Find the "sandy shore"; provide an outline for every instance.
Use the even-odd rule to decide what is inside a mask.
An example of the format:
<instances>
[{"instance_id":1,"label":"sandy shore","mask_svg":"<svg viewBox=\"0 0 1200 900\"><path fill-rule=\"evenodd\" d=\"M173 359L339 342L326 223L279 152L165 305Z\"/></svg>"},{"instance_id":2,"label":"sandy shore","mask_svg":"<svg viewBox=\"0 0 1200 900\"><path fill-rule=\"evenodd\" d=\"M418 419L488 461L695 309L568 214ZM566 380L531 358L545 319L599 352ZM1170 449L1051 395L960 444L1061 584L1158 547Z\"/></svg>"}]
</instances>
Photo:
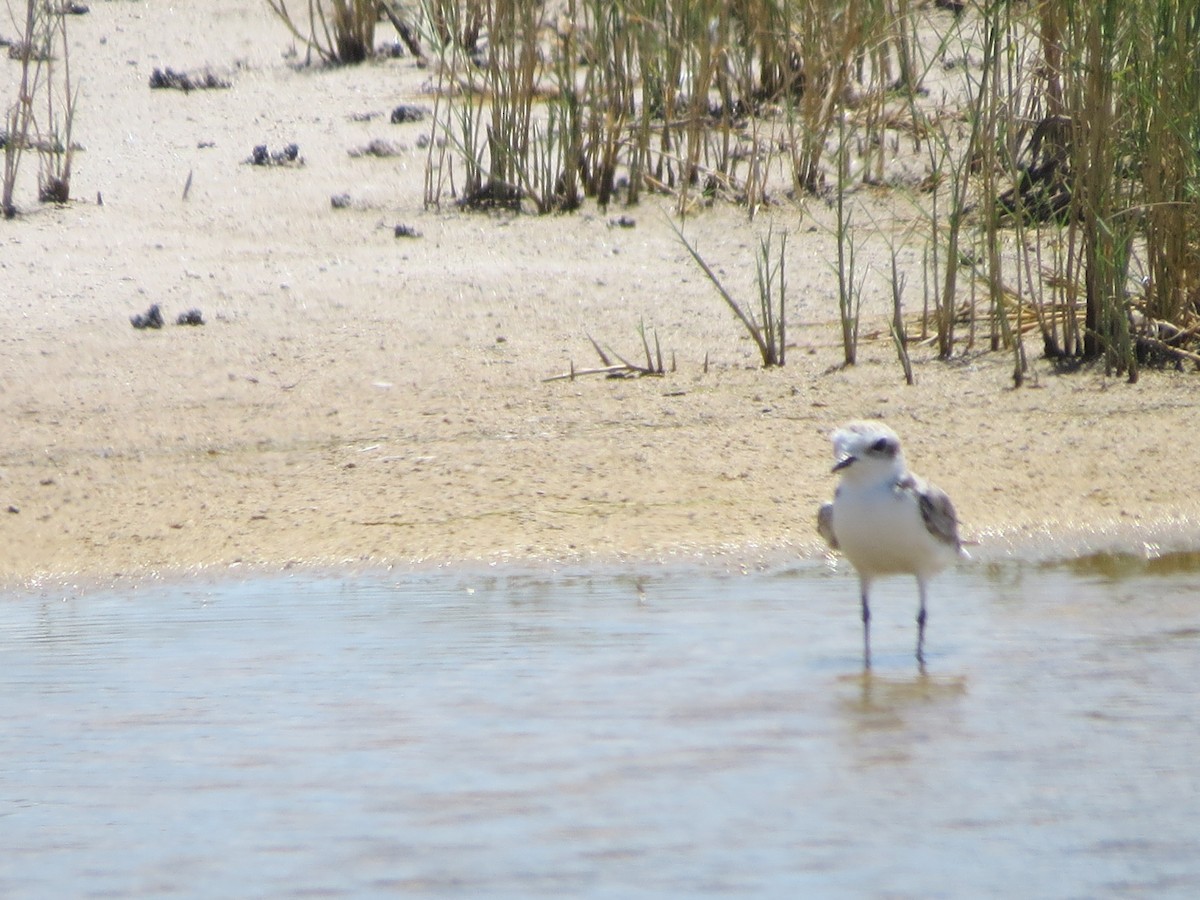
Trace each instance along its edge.
<instances>
[{"instance_id":1,"label":"sandy shore","mask_svg":"<svg viewBox=\"0 0 1200 900\"><path fill-rule=\"evenodd\" d=\"M36 158L26 157L20 219L0 223L0 414L8 424L0 455L0 583L113 578L292 566L384 566L486 561L734 560L748 565L823 553L812 524L817 504L832 492L827 433L846 419L880 416L902 435L912 467L950 492L978 556L1069 554L1097 548L1195 547L1200 541L1200 495L1190 486L1200 455L1190 424L1200 420L1200 384L1193 373L1147 372L1135 386L1090 371L1061 374L1039 361L1026 387L1013 390L1009 355L969 352L947 365L916 348L917 386L906 386L885 331L889 298L882 278L868 280L860 365L841 369L830 237L817 209L779 208L750 222L739 209L714 209L687 223L687 232L735 291L753 295L753 250L768 224L789 230L790 356L785 368L762 371L753 348L677 240L657 199L629 209L540 218L424 209L422 123L390 125L386 113L400 101L430 106L425 72L406 59L339 71L295 71L282 56L287 35L257 3L101 3L71 24L82 91L71 205L40 208L33 199ZM642 321L676 368L661 378L544 380L596 360L587 335L627 356L639 353ZM150 70L164 66L227 71L234 87L223 91L149 91ZM304 167L264 169L243 164L255 144L299 144ZM347 152L377 137L409 148L390 159L354 158ZM160 330L133 330L128 317L158 302L169 324ZM204 327L174 326L177 313L200 309ZM421 237L396 239L394 225L412 225ZM632 229L610 224L619 212L637 219ZM349 193L350 207L333 209L331 195ZM903 201L879 198L881 217Z\"/></svg>"}]
</instances>

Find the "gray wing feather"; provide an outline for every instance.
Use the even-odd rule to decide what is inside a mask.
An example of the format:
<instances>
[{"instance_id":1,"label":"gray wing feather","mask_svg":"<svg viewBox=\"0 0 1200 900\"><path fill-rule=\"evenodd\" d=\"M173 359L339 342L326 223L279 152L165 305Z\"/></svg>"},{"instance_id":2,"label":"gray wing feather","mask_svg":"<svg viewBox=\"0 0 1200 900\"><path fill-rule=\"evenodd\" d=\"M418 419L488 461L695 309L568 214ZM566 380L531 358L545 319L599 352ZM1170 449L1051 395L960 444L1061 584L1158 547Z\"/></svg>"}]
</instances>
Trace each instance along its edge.
<instances>
[{"instance_id":1,"label":"gray wing feather","mask_svg":"<svg viewBox=\"0 0 1200 900\"><path fill-rule=\"evenodd\" d=\"M957 550L961 550L961 542L958 532L956 512L948 495L937 487L926 484L915 485L920 511L925 525L930 534Z\"/></svg>"},{"instance_id":2,"label":"gray wing feather","mask_svg":"<svg viewBox=\"0 0 1200 900\"><path fill-rule=\"evenodd\" d=\"M817 519L817 531L826 542L831 549L835 550L839 549L838 542L833 527L833 504L828 502L823 504L819 509Z\"/></svg>"}]
</instances>

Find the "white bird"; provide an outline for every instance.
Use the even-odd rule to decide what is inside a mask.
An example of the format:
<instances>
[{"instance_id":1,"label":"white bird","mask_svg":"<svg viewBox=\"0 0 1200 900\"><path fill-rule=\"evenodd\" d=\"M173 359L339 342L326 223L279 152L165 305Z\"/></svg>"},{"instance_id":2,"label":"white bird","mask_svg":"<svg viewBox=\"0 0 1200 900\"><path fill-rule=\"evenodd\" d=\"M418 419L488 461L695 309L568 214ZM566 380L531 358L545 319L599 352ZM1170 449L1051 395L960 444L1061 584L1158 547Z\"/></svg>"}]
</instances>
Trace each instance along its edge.
<instances>
[{"instance_id":1,"label":"white bird","mask_svg":"<svg viewBox=\"0 0 1200 900\"><path fill-rule=\"evenodd\" d=\"M823 504L818 513L818 531L833 550L840 550L854 566L860 578L865 669L871 669L869 589L875 578L899 573L916 576L919 594L917 661L923 671L927 581L964 554L958 532L956 513L947 494L908 471L897 434L888 427L875 422L853 422L837 430L831 437L836 461L832 471L842 474L832 503Z\"/></svg>"}]
</instances>

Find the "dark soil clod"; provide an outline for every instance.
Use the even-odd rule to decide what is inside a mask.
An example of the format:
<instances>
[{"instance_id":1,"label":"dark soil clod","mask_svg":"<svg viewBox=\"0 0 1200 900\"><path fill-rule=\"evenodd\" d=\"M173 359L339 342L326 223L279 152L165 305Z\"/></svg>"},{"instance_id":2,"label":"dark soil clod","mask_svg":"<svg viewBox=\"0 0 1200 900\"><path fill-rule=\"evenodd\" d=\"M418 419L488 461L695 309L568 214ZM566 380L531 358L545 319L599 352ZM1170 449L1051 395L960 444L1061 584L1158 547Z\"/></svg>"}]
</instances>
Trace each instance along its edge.
<instances>
[{"instance_id":1,"label":"dark soil clod","mask_svg":"<svg viewBox=\"0 0 1200 900\"><path fill-rule=\"evenodd\" d=\"M168 67L163 69L154 68L149 81L150 89L174 89L189 92L193 90L216 89L227 89L231 87L231 82L225 79L220 78L210 71L193 75L182 71L176 71Z\"/></svg>"},{"instance_id":2,"label":"dark soil clod","mask_svg":"<svg viewBox=\"0 0 1200 900\"><path fill-rule=\"evenodd\" d=\"M201 326L205 324L201 311L195 307L182 313L180 313L176 320L176 324L182 326Z\"/></svg>"},{"instance_id":3,"label":"dark soil clod","mask_svg":"<svg viewBox=\"0 0 1200 900\"><path fill-rule=\"evenodd\" d=\"M149 328L156 329L162 329L164 321L160 308L158 304L153 304L149 308L146 313L133 315L130 320L133 327L140 330Z\"/></svg>"},{"instance_id":4,"label":"dark soil clod","mask_svg":"<svg viewBox=\"0 0 1200 900\"><path fill-rule=\"evenodd\" d=\"M250 157L245 161L249 164L257 166L302 166L304 162L303 158L299 156L298 144L292 143L285 146L281 151L271 152L266 144L254 146Z\"/></svg>"},{"instance_id":5,"label":"dark soil clod","mask_svg":"<svg viewBox=\"0 0 1200 900\"><path fill-rule=\"evenodd\" d=\"M419 107L405 104L401 104L393 109L390 119L392 124L399 124L422 121L426 115L425 110Z\"/></svg>"}]
</instances>

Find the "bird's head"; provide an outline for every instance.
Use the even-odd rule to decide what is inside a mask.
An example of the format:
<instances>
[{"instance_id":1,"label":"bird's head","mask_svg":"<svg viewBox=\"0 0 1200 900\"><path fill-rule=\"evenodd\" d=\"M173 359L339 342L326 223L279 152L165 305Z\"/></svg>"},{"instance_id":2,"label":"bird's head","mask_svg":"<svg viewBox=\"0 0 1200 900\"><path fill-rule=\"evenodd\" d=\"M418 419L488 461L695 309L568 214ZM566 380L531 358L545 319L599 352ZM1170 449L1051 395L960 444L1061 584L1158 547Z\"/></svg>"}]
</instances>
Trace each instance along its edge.
<instances>
[{"instance_id":1,"label":"bird's head","mask_svg":"<svg viewBox=\"0 0 1200 900\"><path fill-rule=\"evenodd\" d=\"M832 470L854 479L878 477L904 472L905 465L899 439L895 432L879 422L850 422L834 432L831 438L836 462Z\"/></svg>"}]
</instances>

